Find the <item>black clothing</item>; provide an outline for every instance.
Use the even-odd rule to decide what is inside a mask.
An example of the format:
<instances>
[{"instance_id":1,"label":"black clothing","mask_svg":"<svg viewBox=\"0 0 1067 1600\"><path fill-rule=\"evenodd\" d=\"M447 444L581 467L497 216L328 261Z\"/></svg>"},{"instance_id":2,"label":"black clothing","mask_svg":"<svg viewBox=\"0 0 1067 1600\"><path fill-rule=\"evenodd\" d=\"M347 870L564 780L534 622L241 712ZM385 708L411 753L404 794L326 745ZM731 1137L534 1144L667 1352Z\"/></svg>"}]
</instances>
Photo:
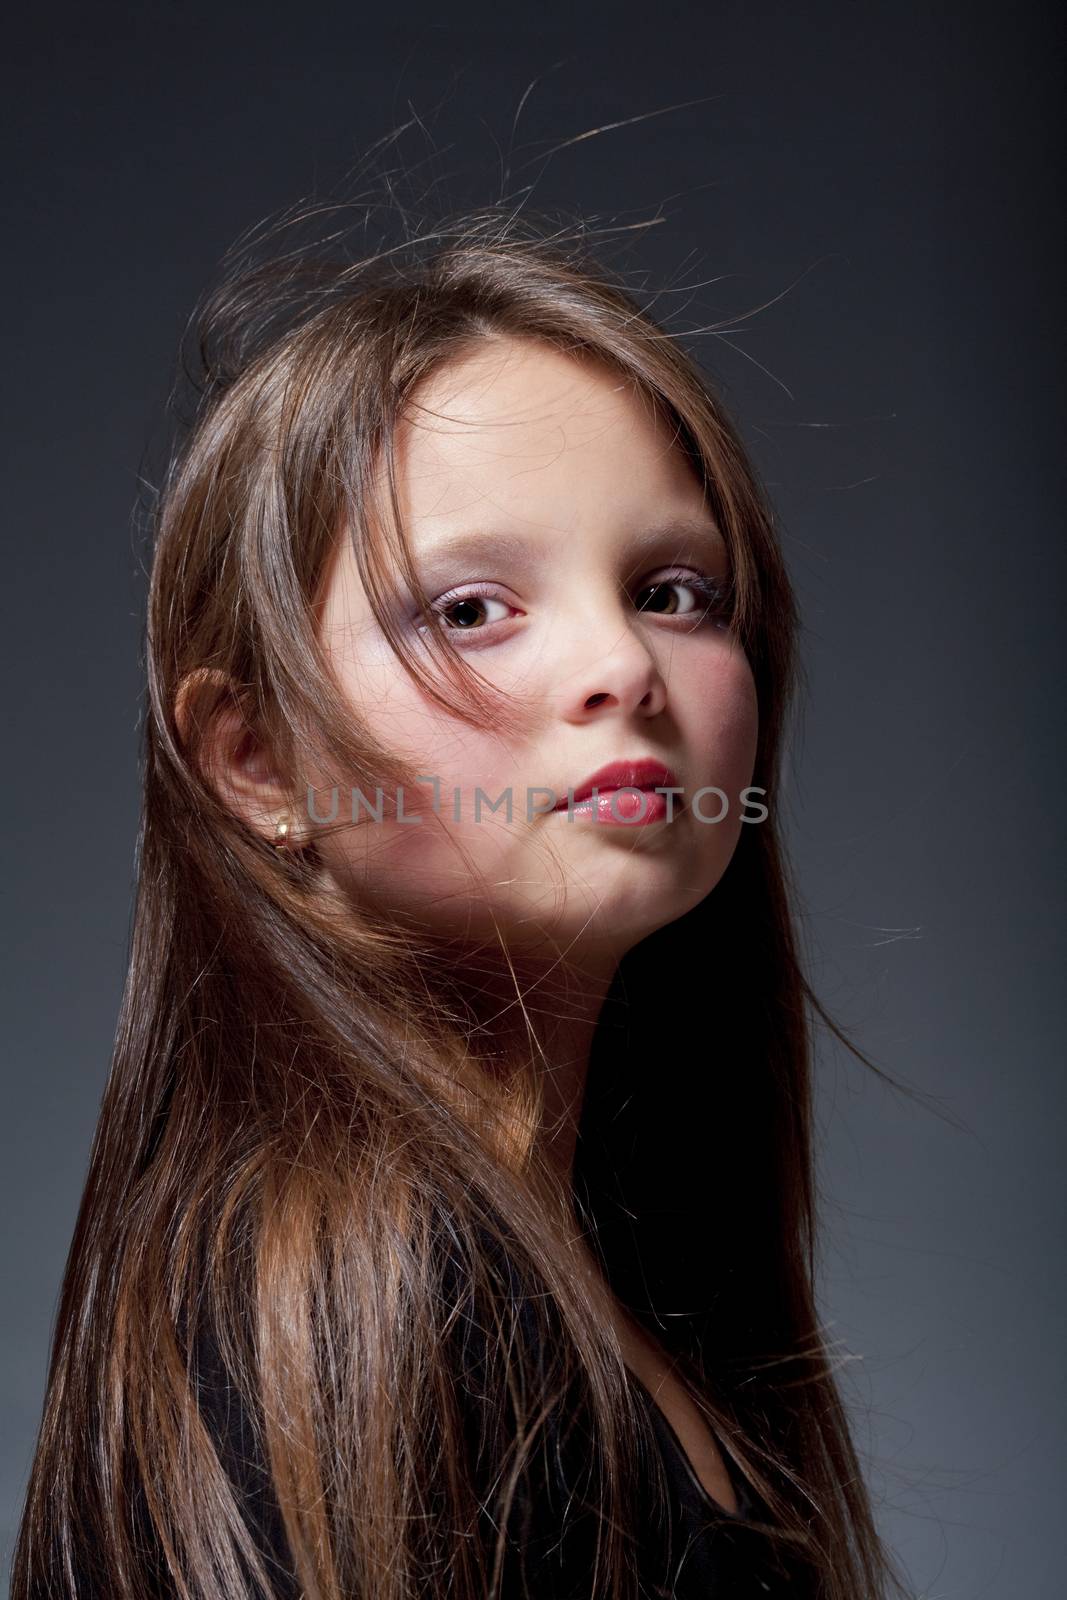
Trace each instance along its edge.
<instances>
[{"instance_id":1,"label":"black clothing","mask_svg":"<svg viewBox=\"0 0 1067 1600\"><path fill-rule=\"evenodd\" d=\"M650 1520L640 1537L641 1600L802 1600L799 1584L790 1582L770 1559L764 1538L741 1519L766 1515L764 1508L723 1451L738 1505L736 1515L712 1499L699 1480L675 1432L643 1383L630 1373L632 1388L646 1408L665 1468L669 1522L666 1528ZM556 1467L528 1491L505 1566L502 1600L591 1600L596 1522L574 1490L580 1475L574 1452L566 1446L547 1450ZM278 1508L242 1409L225 1397L225 1383L200 1390L210 1426L282 1600L301 1600ZM650 1496L639 1492L634 1501L641 1508L650 1502Z\"/></svg>"},{"instance_id":2,"label":"black clothing","mask_svg":"<svg viewBox=\"0 0 1067 1600\"><path fill-rule=\"evenodd\" d=\"M631 1373L631 1384L645 1403L660 1447L671 1500L672 1538L669 1556L667 1587L649 1592L686 1600L746 1600L794 1593L781 1574L773 1577L758 1535L741 1525L741 1519L765 1516L767 1511L724 1451L723 1458L739 1508L735 1515L713 1499L700 1482L675 1431L642 1382Z\"/></svg>"},{"instance_id":3,"label":"black clothing","mask_svg":"<svg viewBox=\"0 0 1067 1600\"><path fill-rule=\"evenodd\" d=\"M700 1483L675 1432L643 1383L631 1374L633 1391L646 1408L665 1469L668 1498L666 1523L653 1516L652 1484L640 1484L634 1503L646 1524L636 1531L642 1600L806 1600L799 1580L790 1581L772 1557L765 1537L740 1519L767 1515L724 1452L740 1511L736 1516L714 1501ZM501 1594L504 1600L592 1600L597 1510L582 1493L589 1452L582 1429L563 1422L571 1413L563 1406L548 1420L544 1449L526 1470L509 1525ZM213 1339L201 1328L196 1339L198 1393L205 1422L231 1480L251 1534L271 1576L279 1600L302 1600L270 1476L244 1405L223 1370ZM485 1328L468 1301L455 1324L462 1329L456 1385L475 1462L486 1387L480 1383ZM529 1300L517 1291L513 1304L528 1349L540 1349ZM109 1586L94 1579L78 1589L80 1600L107 1600ZM171 1600L176 1593L161 1567L151 1600ZM446 1279L446 1290L464 1306L463 1278ZM497 1528L488 1509L482 1529L492 1549ZM145 1550L157 1544L148 1522L144 1522ZM419 1600L436 1600L431 1590Z\"/></svg>"}]
</instances>

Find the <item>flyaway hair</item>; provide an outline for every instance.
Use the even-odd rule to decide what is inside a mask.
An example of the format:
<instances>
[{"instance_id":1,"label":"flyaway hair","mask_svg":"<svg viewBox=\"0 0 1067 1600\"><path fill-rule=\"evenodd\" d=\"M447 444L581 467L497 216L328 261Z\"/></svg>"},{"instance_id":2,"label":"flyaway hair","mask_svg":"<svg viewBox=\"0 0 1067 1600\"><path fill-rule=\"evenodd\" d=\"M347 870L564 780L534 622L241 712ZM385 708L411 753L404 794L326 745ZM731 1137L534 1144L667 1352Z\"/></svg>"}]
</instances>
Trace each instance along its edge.
<instances>
[{"instance_id":1,"label":"flyaway hair","mask_svg":"<svg viewBox=\"0 0 1067 1600\"><path fill-rule=\"evenodd\" d=\"M388 598L398 573L425 606L395 503L394 435L430 376L492 339L526 339L604 366L668 423L702 484L732 557L735 628L750 661L760 704L755 784L777 796L783 730L795 687L797 611L766 495L708 377L595 250L591 232L500 203L409 231L402 244L353 259L336 240L288 250L286 229L230 262L199 314L189 358L194 399L158 493L145 644L144 792L128 982L55 1326L45 1409L15 1556L13 1600L170 1594L196 1600L272 1595L272 1573L200 1397L208 1369L225 1374L268 1463L292 1563L307 1600L510 1597L524 1483L559 1430L580 1442L597 1596L634 1600L632 1469L646 1445L616 1340L581 1290L572 1240L589 1238L617 1295L668 1350L721 1441L770 1512L754 1533L795 1575L793 1592L829 1600L885 1600L905 1593L880 1539L815 1295L816 1235L811 1064L813 1017L828 1019L801 970L792 885L774 817L747 828L715 892L624 958L594 1048L571 1192L563 1192L535 1155L542 1089L534 1050L486 1055L452 975L455 957L381 906L341 904L326 891L315 845L282 854L232 812L205 775L200 746L219 715L257 731L291 779L295 806L311 760L367 791L417 777L355 721L324 656L315 621L325 569L340 537L350 538L378 621L405 669L452 714L505 727L513 709L437 634L428 660L406 652ZM477 1376L461 1380L465 1327L478 1329Z\"/></svg>"}]
</instances>

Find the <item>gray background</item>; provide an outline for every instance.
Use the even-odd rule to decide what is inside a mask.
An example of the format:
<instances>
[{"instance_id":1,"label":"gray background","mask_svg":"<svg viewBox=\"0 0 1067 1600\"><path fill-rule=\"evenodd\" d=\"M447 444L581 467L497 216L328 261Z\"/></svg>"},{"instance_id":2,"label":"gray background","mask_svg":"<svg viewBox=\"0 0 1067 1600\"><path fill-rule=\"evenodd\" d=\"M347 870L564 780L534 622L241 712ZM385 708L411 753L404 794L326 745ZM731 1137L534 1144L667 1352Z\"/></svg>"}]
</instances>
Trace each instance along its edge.
<instances>
[{"instance_id":1,"label":"gray background","mask_svg":"<svg viewBox=\"0 0 1067 1600\"><path fill-rule=\"evenodd\" d=\"M1057 360L1056 39L1050 6L705 4L490 7L108 5L21 18L9 44L5 330L6 705L11 717L5 872L9 1041L4 1068L4 1316L0 1525L7 1562L40 1415L48 1337L111 1045L126 959L136 818L142 548L131 518L185 318L223 250L243 227L339 174L413 107L429 125L397 154L449 179L451 199L491 198L519 99L536 78L514 136L513 184L536 182L534 201L633 222L663 211L630 260L671 292L660 305L678 333L742 317L732 330L691 339L735 410L771 488L804 611L809 694L796 738L787 816L803 899L803 933L823 1000L879 1064L942 1102L944 1118L891 1092L836 1046L820 1050L825 1317L851 1359L844 1370L884 1529L923 1596L1052 1598L1059 1589L1063 1480L1061 1115L1056 716L1060 645L1061 411ZM587 129L636 117L642 120L545 155Z\"/></svg>"}]
</instances>

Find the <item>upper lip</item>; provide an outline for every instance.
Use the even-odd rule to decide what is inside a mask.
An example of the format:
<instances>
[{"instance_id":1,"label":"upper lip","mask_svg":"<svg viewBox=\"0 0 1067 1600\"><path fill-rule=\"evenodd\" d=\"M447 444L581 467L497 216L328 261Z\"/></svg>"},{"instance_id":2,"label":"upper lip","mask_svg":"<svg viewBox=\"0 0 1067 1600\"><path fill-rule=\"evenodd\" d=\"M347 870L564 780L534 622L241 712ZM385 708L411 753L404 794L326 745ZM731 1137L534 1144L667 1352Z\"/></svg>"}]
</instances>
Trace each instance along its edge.
<instances>
[{"instance_id":1,"label":"upper lip","mask_svg":"<svg viewBox=\"0 0 1067 1600\"><path fill-rule=\"evenodd\" d=\"M574 787L573 797L575 804L591 796L593 788L601 791L622 788L654 789L659 788L679 788L678 779L663 762L650 758L637 758L614 761L600 768ZM566 806L569 802L566 796L554 809Z\"/></svg>"}]
</instances>

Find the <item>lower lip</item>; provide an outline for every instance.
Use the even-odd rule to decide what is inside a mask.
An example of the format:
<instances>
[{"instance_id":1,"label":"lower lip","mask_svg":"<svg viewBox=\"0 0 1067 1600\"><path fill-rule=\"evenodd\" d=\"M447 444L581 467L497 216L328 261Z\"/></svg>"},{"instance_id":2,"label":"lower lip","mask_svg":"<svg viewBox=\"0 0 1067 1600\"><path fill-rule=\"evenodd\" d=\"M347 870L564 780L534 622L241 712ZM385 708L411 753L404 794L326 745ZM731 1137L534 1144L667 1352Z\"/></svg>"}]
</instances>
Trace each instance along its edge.
<instances>
[{"instance_id":1,"label":"lower lip","mask_svg":"<svg viewBox=\"0 0 1067 1600\"><path fill-rule=\"evenodd\" d=\"M553 809L560 814L576 817L590 817L603 824L633 828L658 822L667 818L667 797L652 790L636 790L632 788L600 790L596 799L589 798L570 805L565 801Z\"/></svg>"}]
</instances>

